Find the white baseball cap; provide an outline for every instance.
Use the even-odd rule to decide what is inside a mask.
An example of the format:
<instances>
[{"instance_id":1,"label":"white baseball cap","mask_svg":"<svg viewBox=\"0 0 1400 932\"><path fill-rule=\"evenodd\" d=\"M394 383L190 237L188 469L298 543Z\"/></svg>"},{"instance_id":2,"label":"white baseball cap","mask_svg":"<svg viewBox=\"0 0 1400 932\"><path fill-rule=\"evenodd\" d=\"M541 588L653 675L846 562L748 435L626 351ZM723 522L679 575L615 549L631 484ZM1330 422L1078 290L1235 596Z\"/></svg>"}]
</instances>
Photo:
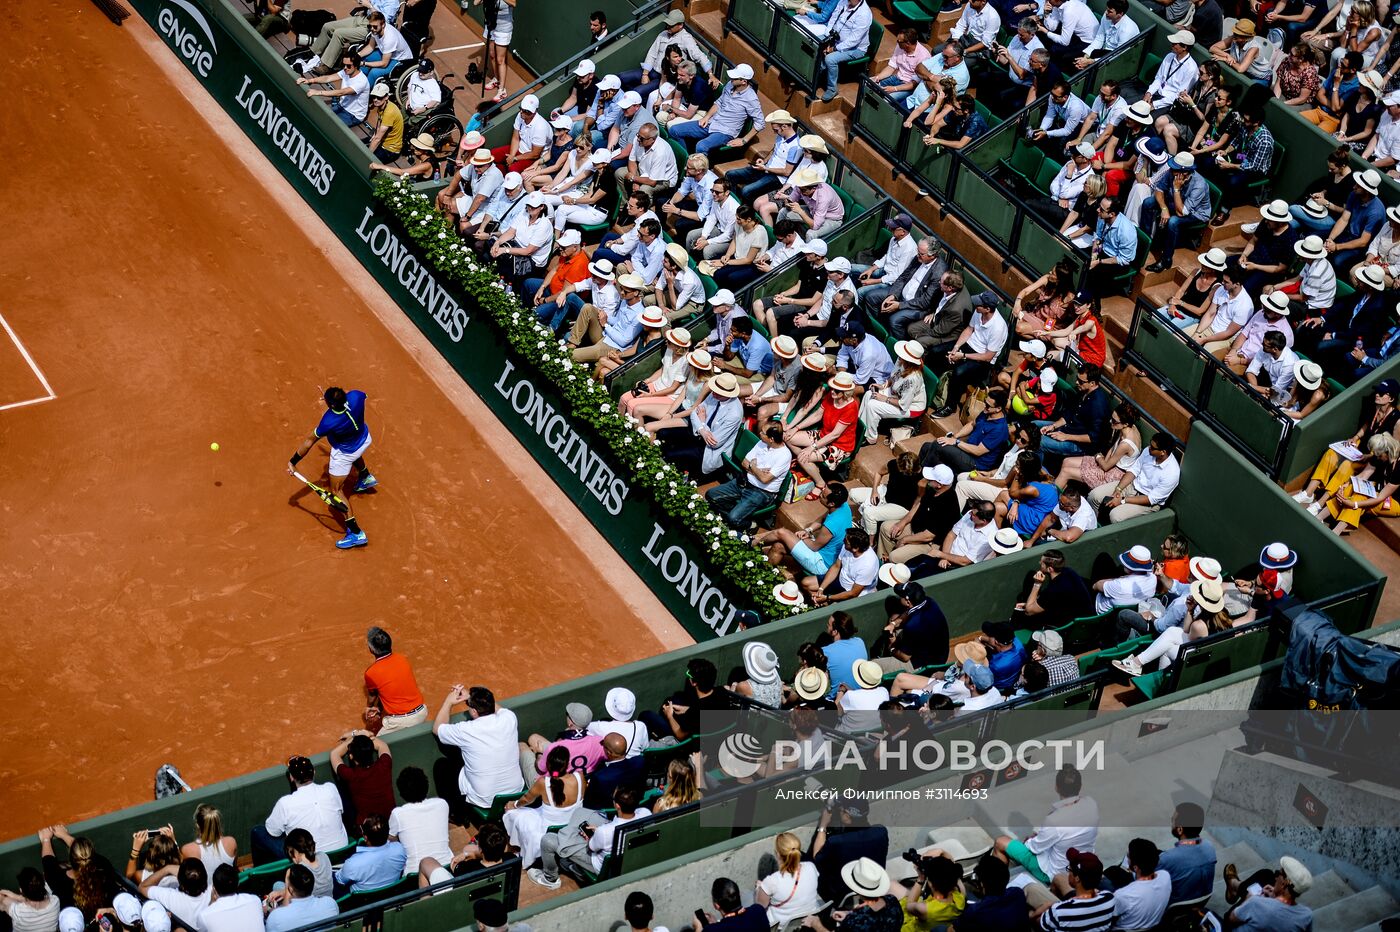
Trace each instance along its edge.
<instances>
[{"instance_id":1,"label":"white baseball cap","mask_svg":"<svg viewBox=\"0 0 1400 932\"><path fill-rule=\"evenodd\" d=\"M1020 351L1037 359L1043 359L1047 355L1048 349L1043 340L1036 339L1017 342Z\"/></svg>"},{"instance_id":2,"label":"white baseball cap","mask_svg":"<svg viewBox=\"0 0 1400 932\"><path fill-rule=\"evenodd\" d=\"M728 289L719 289L715 294L710 297L709 302L712 306L733 305L736 301L736 296Z\"/></svg>"},{"instance_id":3,"label":"white baseball cap","mask_svg":"<svg viewBox=\"0 0 1400 932\"><path fill-rule=\"evenodd\" d=\"M513 190L522 186L524 181L518 172L511 172L506 174L503 180L503 185L506 190Z\"/></svg>"},{"instance_id":4,"label":"white baseball cap","mask_svg":"<svg viewBox=\"0 0 1400 932\"><path fill-rule=\"evenodd\" d=\"M852 270L849 260L843 257L833 257L826 264L827 272L837 272L848 273Z\"/></svg>"},{"instance_id":5,"label":"white baseball cap","mask_svg":"<svg viewBox=\"0 0 1400 932\"><path fill-rule=\"evenodd\" d=\"M817 238L813 238L808 240L801 246L799 251L805 254L825 257L828 253L828 247L824 240Z\"/></svg>"},{"instance_id":6,"label":"white baseball cap","mask_svg":"<svg viewBox=\"0 0 1400 932\"><path fill-rule=\"evenodd\" d=\"M620 108L625 110L631 107L642 105L642 97L634 91L626 91L620 97L618 103Z\"/></svg>"},{"instance_id":7,"label":"white baseball cap","mask_svg":"<svg viewBox=\"0 0 1400 932\"><path fill-rule=\"evenodd\" d=\"M573 126L573 122L568 116L561 116L555 118L551 123L552 128L556 130L567 130L571 131Z\"/></svg>"},{"instance_id":8,"label":"white baseball cap","mask_svg":"<svg viewBox=\"0 0 1400 932\"><path fill-rule=\"evenodd\" d=\"M558 235L557 244L562 247L577 245L581 243L581 235L579 230L575 229L568 229Z\"/></svg>"},{"instance_id":9,"label":"white baseball cap","mask_svg":"<svg viewBox=\"0 0 1400 932\"><path fill-rule=\"evenodd\" d=\"M754 70L747 64L742 63L727 71L727 76L732 79L752 80L754 76Z\"/></svg>"},{"instance_id":10,"label":"white baseball cap","mask_svg":"<svg viewBox=\"0 0 1400 932\"><path fill-rule=\"evenodd\" d=\"M529 112L533 113L538 112L539 106L539 100L537 96L533 94L528 94L521 100L520 108L522 112Z\"/></svg>"},{"instance_id":11,"label":"white baseball cap","mask_svg":"<svg viewBox=\"0 0 1400 932\"><path fill-rule=\"evenodd\" d=\"M951 468L941 463L932 467L924 467L922 470L922 476L927 481L935 482L941 485L946 486L953 484L955 477Z\"/></svg>"},{"instance_id":12,"label":"white baseball cap","mask_svg":"<svg viewBox=\"0 0 1400 932\"><path fill-rule=\"evenodd\" d=\"M614 74L607 74L597 81L599 90L611 90L616 91L621 89L621 83L619 77Z\"/></svg>"},{"instance_id":13,"label":"white baseball cap","mask_svg":"<svg viewBox=\"0 0 1400 932\"><path fill-rule=\"evenodd\" d=\"M576 66L574 73L579 76L596 73L596 64L590 59L582 59Z\"/></svg>"}]
</instances>

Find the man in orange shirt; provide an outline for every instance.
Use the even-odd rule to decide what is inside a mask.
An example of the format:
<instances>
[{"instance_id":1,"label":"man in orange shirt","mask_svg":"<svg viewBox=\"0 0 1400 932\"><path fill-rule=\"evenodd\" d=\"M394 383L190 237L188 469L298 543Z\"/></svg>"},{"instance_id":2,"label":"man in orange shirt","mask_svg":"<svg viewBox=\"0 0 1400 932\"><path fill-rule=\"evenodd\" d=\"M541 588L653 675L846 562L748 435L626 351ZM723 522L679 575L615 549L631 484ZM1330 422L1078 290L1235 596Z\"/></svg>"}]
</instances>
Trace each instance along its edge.
<instances>
[{"instance_id":1,"label":"man in orange shirt","mask_svg":"<svg viewBox=\"0 0 1400 932\"><path fill-rule=\"evenodd\" d=\"M392 641L389 633L378 627L370 627L367 637L368 648L376 659L364 672L365 689L369 707L366 714L367 721L377 712L383 719L378 734L384 735L427 721L427 708L409 663L405 657L392 651Z\"/></svg>"},{"instance_id":2,"label":"man in orange shirt","mask_svg":"<svg viewBox=\"0 0 1400 932\"><path fill-rule=\"evenodd\" d=\"M524 297L533 302L541 323L546 323L557 333L571 311L577 313L584 303L580 297L570 300L561 293L565 286L576 283L589 276L589 257L582 251L580 231L567 228L557 236L556 243L558 247L542 277L528 279L523 283Z\"/></svg>"}]
</instances>

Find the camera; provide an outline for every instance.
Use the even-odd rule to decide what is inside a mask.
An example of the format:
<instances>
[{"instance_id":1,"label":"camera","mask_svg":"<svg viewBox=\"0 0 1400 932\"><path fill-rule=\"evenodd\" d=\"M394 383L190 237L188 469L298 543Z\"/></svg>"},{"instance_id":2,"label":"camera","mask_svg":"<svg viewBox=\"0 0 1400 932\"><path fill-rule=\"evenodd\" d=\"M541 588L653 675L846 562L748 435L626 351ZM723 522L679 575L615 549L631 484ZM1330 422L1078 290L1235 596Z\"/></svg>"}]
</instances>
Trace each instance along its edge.
<instances>
[{"instance_id":1,"label":"camera","mask_svg":"<svg viewBox=\"0 0 1400 932\"><path fill-rule=\"evenodd\" d=\"M901 855L902 859L912 864L917 872L921 876L927 876L929 863L932 859L920 854L917 849L910 848Z\"/></svg>"}]
</instances>

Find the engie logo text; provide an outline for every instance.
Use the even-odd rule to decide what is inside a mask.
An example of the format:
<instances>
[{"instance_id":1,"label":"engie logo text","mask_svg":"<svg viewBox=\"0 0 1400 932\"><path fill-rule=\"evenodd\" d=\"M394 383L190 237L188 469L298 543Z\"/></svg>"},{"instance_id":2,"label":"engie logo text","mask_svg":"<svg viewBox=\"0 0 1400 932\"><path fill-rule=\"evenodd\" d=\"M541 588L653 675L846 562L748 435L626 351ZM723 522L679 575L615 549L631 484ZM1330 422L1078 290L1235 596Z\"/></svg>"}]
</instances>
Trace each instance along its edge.
<instances>
[{"instance_id":1,"label":"engie logo text","mask_svg":"<svg viewBox=\"0 0 1400 932\"><path fill-rule=\"evenodd\" d=\"M157 13L157 28L167 39L172 48L202 77L209 78L217 47L212 30L203 13L186 0L168 0L180 9L188 19L193 21L197 29L192 28L170 6L162 6Z\"/></svg>"}]
</instances>

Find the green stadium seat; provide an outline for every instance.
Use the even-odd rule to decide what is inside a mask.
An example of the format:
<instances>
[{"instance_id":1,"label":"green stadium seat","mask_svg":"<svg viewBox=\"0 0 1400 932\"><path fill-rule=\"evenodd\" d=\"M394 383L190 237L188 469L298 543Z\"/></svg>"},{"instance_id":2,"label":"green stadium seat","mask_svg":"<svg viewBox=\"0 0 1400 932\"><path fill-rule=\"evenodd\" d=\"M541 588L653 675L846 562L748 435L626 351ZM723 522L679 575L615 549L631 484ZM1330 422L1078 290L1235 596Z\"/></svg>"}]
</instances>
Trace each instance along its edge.
<instances>
[{"instance_id":1,"label":"green stadium seat","mask_svg":"<svg viewBox=\"0 0 1400 932\"><path fill-rule=\"evenodd\" d=\"M1032 182L1037 191L1048 196L1051 184L1059 172L1061 166L1048 156L1043 158L1042 162Z\"/></svg>"},{"instance_id":2,"label":"green stadium seat","mask_svg":"<svg viewBox=\"0 0 1400 932\"><path fill-rule=\"evenodd\" d=\"M1132 683L1144 697L1150 700L1157 697L1162 691L1165 679L1166 671L1159 670L1132 677Z\"/></svg>"},{"instance_id":3,"label":"green stadium seat","mask_svg":"<svg viewBox=\"0 0 1400 932\"><path fill-rule=\"evenodd\" d=\"M894 22L898 25L908 24L919 30L921 35L938 15L942 7L942 0L893 0Z\"/></svg>"},{"instance_id":4,"label":"green stadium seat","mask_svg":"<svg viewBox=\"0 0 1400 932\"><path fill-rule=\"evenodd\" d=\"M271 892L274 884L283 880L285 874L292 862L286 858L240 871L238 892L261 896Z\"/></svg>"},{"instance_id":5,"label":"green stadium seat","mask_svg":"<svg viewBox=\"0 0 1400 932\"><path fill-rule=\"evenodd\" d=\"M472 805L470 807L480 823L493 820L499 821L502 817L507 803L518 799L524 795L525 791L523 788L519 793L498 795L494 797L492 805L488 808Z\"/></svg>"},{"instance_id":6,"label":"green stadium seat","mask_svg":"<svg viewBox=\"0 0 1400 932\"><path fill-rule=\"evenodd\" d=\"M832 187L842 202L844 210L844 218L843 222L849 222L854 219L859 210L851 195L842 188L833 183Z\"/></svg>"},{"instance_id":7,"label":"green stadium seat","mask_svg":"<svg viewBox=\"0 0 1400 932\"><path fill-rule=\"evenodd\" d=\"M348 912L396 896L412 892L418 889L418 875L416 871L393 883L370 890L346 894L336 899L341 907L341 912Z\"/></svg>"},{"instance_id":8,"label":"green stadium seat","mask_svg":"<svg viewBox=\"0 0 1400 932\"><path fill-rule=\"evenodd\" d=\"M1150 645L1155 638L1149 634L1126 641L1114 647L1102 649L1085 654L1078 658L1081 675L1086 675L1095 671L1109 668L1114 660L1122 659Z\"/></svg>"},{"instance_id":9,"label":"green stadium seat","mask_svg":"<svg viewBox=\"0 0 1400 932\"><path fill-rule=\"evenodd\" d=\"M349 858L363 842L363 838L353 839L346 845L326 853L333 865L339 865Z\"/></svg>"}]
</instances>

